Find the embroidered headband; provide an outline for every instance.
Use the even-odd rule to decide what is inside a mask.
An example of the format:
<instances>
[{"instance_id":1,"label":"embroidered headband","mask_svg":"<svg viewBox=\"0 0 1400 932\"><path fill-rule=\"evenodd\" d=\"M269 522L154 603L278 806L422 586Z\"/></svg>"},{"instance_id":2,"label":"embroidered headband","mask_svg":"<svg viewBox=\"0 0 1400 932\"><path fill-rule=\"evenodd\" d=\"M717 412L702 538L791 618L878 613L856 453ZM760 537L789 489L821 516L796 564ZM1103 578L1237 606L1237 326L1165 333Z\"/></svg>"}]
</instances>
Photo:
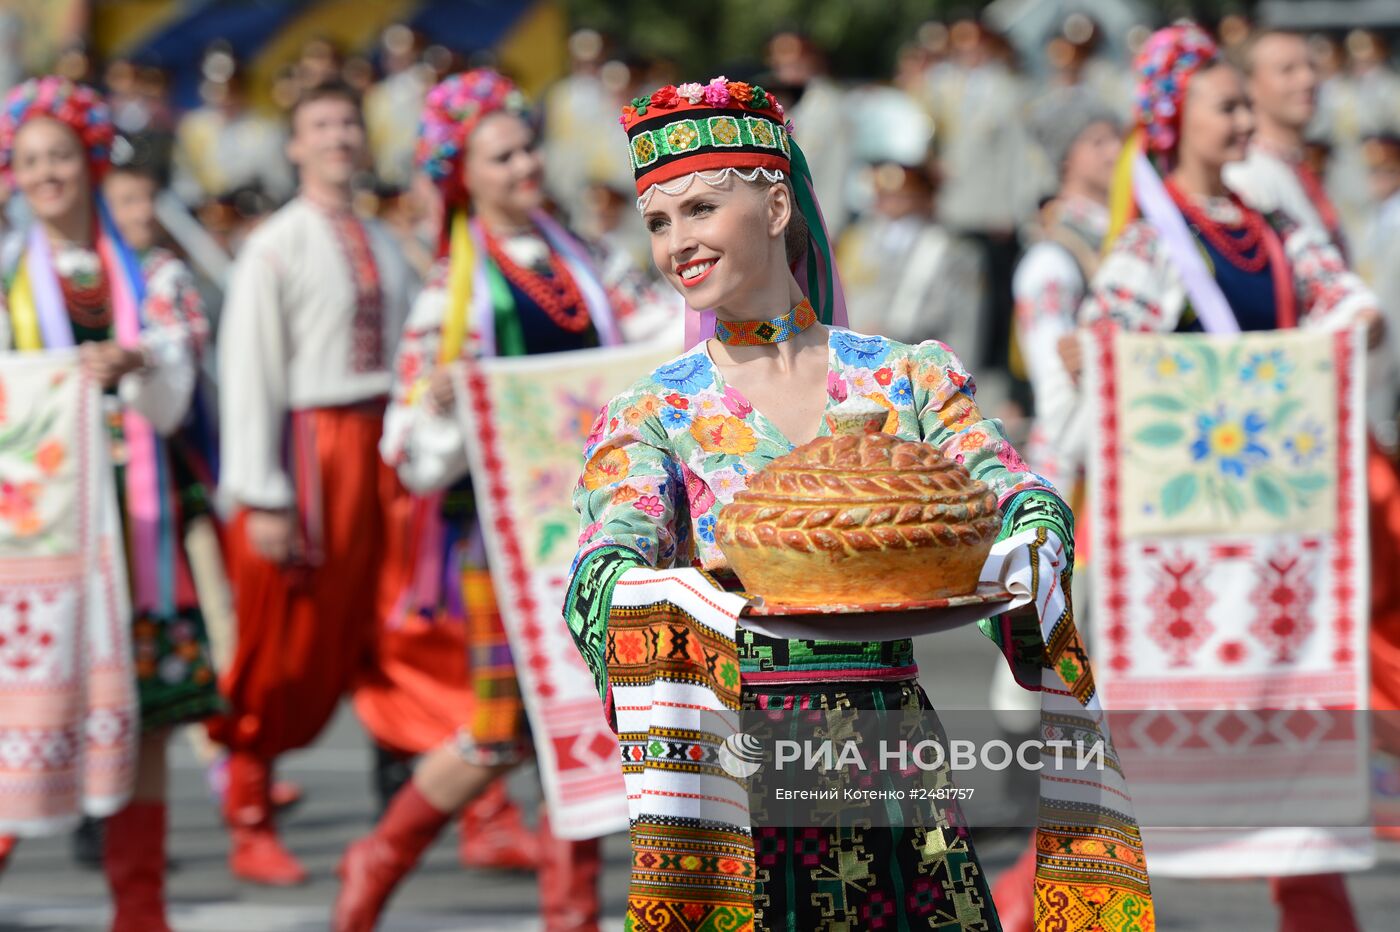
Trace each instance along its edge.
<instances>
[{"instance_id":1,"label":"embroidered headband","mask_svg":"<svg viewBox=\"0 0 1400 932\"><path fill-rule=\"evenodd\" d=\"M88 86L75 83L65 78L51 75L27 80L14 88L6 95L3 108L0 112L0 169L8 179L11 172L14 146L19 129L30 120L40 117L52 118L72 129L85 149L93 182L99 181L109 166L115 131L110 109L99 92Z\"/></svg>"},{"instance_id":2,"label":"embroidered headband","mask_svg":"<svg viewBox=\"0 0 1400 932\"><path fill-rule=\"evenodd\" d=\"M462 200L466 195L462 171L462 164L471 134L484 117L499 111L524 115L527 111L524 95L512 81L494 70L482 68L449 76L430 90L425 99L415 153L416 164L437 184L449 201Z\"/></svg>"},{"instance_id":3,"label":"embroidered headband","mask_svg":"<svg viewBox=\"0 0 1400 932\"><path fill-rule=\"evenodd\" d=\"M1135 123L1144 130L1146 147L1153 153L1172 153L1179 141L1181 115L1189 79L1198 72L1220 60L1220 53L1214 40L1196 23L1184 21L1154 32L1140 50L1134 62L1134 70L1137 80L1135 91Z\"/></svg>"},{"instance_id":4,"label":"embroidered headband","mask_svg":"<svg viewBox=\"0 0 1400 932\"><path fill-rule=\"evenodd\" d=\"M793 129L778 101L760 86L728 80L721 75L704 84L668 85L624 107L619 121L628 135L630 160L634 171L639 208L644 209L655 189L678 195L696 178L717 187L733 175L751 181L762 175L769 183L790 179L797 208L805 220L809 234L806 254L792 271L822 324L846 325L845 301L829 238L805 155L792 137ZM686 342L688 347L714 333L715 315L700 308L699 315L687 315Z\"/></svg>"},{"instance_id":5,"label":"embroidered headband","mask_svg":"<svg viewBox=\"0 0 1400 932\"><path fill-rule=\"evenodd\" d=\"M750 178L761 172L775 181L792 171L791 127L785 126L782 106L760 86L729 81L721 75L705 84L668 85L624 107L619 121L627 132L638 197L644 196L655 185L664 185L698 172L747 171Z\"/></svg>"}]
</instances>

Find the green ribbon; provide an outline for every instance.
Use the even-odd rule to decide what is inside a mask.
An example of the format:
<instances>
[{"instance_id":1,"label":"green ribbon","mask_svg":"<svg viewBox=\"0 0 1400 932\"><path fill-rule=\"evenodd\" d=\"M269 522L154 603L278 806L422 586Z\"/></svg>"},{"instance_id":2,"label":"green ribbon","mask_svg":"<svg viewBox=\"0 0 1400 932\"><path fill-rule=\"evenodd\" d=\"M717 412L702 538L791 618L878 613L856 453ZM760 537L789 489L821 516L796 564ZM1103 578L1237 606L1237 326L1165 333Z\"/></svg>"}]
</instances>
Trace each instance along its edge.
<instances>
[{"instance_id":1,"label":"green ribbon","mask_svg":"<svg viewBox=\"0 0 1400 932\"><path fill-rule=\"evenodd\" d=\"M495 333L496 355L506 357L527 355L522 326L511 289L496 263L488 258L486 262L485 276L492 306Z\"/></svg>"},{"instance_id":2,"label":"green ribbon","mask_svg":"<svg viewBox=\"0 0 1400 932\"><path fill-rule=\"evenodd\" d=\"M834 299L833 256L815 197L810 168L804 154L795 140L789 136L793 187L799 210L808 226L807 267L807 292L821 322L827 325L832 324Z\"/></svg>"}]
</instances>

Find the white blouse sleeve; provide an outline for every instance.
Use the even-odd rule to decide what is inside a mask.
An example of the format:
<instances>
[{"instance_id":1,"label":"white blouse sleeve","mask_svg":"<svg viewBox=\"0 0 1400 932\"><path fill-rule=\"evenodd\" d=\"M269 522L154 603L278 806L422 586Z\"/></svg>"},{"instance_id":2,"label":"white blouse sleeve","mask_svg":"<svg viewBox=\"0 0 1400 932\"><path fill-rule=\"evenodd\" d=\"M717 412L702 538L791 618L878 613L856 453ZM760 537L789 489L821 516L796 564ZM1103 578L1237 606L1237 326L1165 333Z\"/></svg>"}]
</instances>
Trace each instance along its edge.
<instances>
[{"instance_id":1,"label":"white blouse sleeve","mask_svg":"<svg viewBox=\"0 0 1400 932\"><path fill-rule=\"evenodd\" d=\"M415 492L424 493L448 487L468 472L464 435L455 413L437 414L429 409L427 387L431 376L438 366L441 332L448 299L446 289L435 284L422 289L414 303L396 351L391 397L380 445L381 458L395 469L404 485Z\"/></svg>"},{"instance_id":2,"label":"white blouse sleeve","mask_svg":"<svg viewBox=\"0 0 1400 932\"><path fill-rule=\"evenodd\" d=\"M1138 220L1129 224L1114 242L1095 274L1079 312L1079 324L1088 325L1106 319L1125 332L1166 333L1176 330L1186 304L1185 289L1155 231L1146 221Z\"/></svg>"},{"instance_id":3,"label":"white blouse sleeve","mask_svg":"<svg viewBox=\"0 0 1400 932\"><path fill-rule=\"evenodd\" d=\"M288 413L288 324L282 304L278 259L265 247L248 244L235 263L221 319L217 351L220 377L221 465L221 492L238 505L270 509L291 507L295 502L294 485L284 466L282 452L285 423Z\"/></svg>"},{"instance_id":4,"label":"white blouse sleeve","mask_svg":"<svg viewBox=\"0 0 1400 932\"><path fill-rule=\"evenodd\" d=\"M188 412L197 376L197 361L207 337L207 324L200 296L188 268L175 258L165 258L153 269L146 283L147 294L142 307L145 325L141 335L141 349L146 361L145 367L122 377L117 392L123 402L147 420L159 434L169 435L179 427Z\"/></svg>"},{"instance_id":5,"label":"white blouse sleeve","mask_svg":"<svg viewBox=\"0 0 1400 932\"><path fill-rule=\"evenodd\" d=\"M1060 357L1059 344L1061 338L1075 332L1077 311L1085 293L1085 282L1077 264L1065 248L1049 243L1037 243L1028 251L1015 272L1012 285L1021 351L1033 390L1037 419L1055 450L1057 460L1076 463L1081 460L1084 439L1079 409L1079 391Z\"/></svg>"}]
</instances>

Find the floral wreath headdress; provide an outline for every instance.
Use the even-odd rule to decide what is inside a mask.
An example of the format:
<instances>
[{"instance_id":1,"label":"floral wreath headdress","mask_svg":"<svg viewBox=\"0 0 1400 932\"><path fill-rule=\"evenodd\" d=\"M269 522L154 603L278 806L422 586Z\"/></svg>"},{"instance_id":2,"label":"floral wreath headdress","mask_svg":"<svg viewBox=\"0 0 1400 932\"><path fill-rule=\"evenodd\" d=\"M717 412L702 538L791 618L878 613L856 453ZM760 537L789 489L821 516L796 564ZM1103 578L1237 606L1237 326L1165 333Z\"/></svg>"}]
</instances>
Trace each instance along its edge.
<instances>
[{"instance_id":1,"label":"floral wreath headdress","mask_svg":"<svg viewBox=\"0 0 1400 932\"><path fill-rule=\"evenodd\" d=\"M14 88L6 95L0 115L0 170L8 180L12 170L12 159L16 136L23 125L33 119L43 117L53 118L74 131L84 148L93 182L99 182L109 166L115 131L110 109L100 93L91 87L76 83L66 78L51 75L27 80Z\"/></svg>"},{"instance_id":2,"label":"floral wreath headdress","mask_svg":"<svg viewBox=\"0 0 1400 932\"><path fill-rule=\"evenodd\" d=\"M760 86L719 77L706 82L664 86L624 107L619 121L627 133L640 210L645 210L657 189L672 195L682 193L697 179L713 186L723 185L733 176L748 181L761 177L776 184L790 177L798 206L810 232L807 255L793 272L823 323L845 325L844 299L834 265L830 243L807 164L780 103ZM714 314L703 312L699 330L687 327L688 345L711 335Z\"/></svg>"},{"instance_id":3,"label":"floral wreath headdress","mask_svg":"<svg viewBox=\"0 0 1400 932\"><path fill-rule=\"evenodd\" d=\"M524 95L512 81L494 70L482 68L449 76L431 89L425 99L415 151L416 165L435 182L449 204L457 205L465 201L468 193L465 188L462 165L472 132L487 115L503 111L525 116L527 107Z\"/></svg>"},{"instance_id":4,"label":"floral wreath headdress","mask_svg":"<svg viewBox=\"0 0 1400 932\"><path fill-rule=\"evenodd\" d=\"M1134 61L1135 80L1133 128L1126 139L1120 157L1110 198L1111 218L1110 234L1105 241L1105 249L1133 217L1136 207L1135 184L1133 180L1134 164L1143 159L1161 175L1170 170L1180 139L1182 113L1190 80L1198 73L1222 60L1219 48L1209 34L1193 21L1183 21L1154 32L1139 51Z\"/></svg>"}]
</instances>

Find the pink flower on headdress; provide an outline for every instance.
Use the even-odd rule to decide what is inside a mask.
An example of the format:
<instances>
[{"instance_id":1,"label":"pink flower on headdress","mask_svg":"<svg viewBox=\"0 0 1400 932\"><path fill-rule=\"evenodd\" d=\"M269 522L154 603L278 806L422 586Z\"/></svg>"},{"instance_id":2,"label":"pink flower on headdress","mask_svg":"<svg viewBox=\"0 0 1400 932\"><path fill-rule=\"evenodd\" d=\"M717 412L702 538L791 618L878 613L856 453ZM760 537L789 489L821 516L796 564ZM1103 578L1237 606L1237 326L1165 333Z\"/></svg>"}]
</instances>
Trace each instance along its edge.
<instances>
[{"instance_id":1,"label":"pink flower on headdress","mask_svg":"<svg viewBox=\"0 0 1400 932\"><path fill-rule=\"evenodd\" d=\"M695 82L689 82L678 86L676 89L678 95L689 103L695 105L702 103L705 99L705 86Z\"/></svg>"},{"instance_id":2,"label":"pink flower on headdress","mask_svg":"<svg viewBox=\"0 0 1400 932\"><path fill-rule=\"evenodd\" d=\"M704 90L704 99L706 103L714 107L724 107L729 104L730 96L727 78L723 76L719 76L710 81Z\"/></svg>"}]
</instances>

